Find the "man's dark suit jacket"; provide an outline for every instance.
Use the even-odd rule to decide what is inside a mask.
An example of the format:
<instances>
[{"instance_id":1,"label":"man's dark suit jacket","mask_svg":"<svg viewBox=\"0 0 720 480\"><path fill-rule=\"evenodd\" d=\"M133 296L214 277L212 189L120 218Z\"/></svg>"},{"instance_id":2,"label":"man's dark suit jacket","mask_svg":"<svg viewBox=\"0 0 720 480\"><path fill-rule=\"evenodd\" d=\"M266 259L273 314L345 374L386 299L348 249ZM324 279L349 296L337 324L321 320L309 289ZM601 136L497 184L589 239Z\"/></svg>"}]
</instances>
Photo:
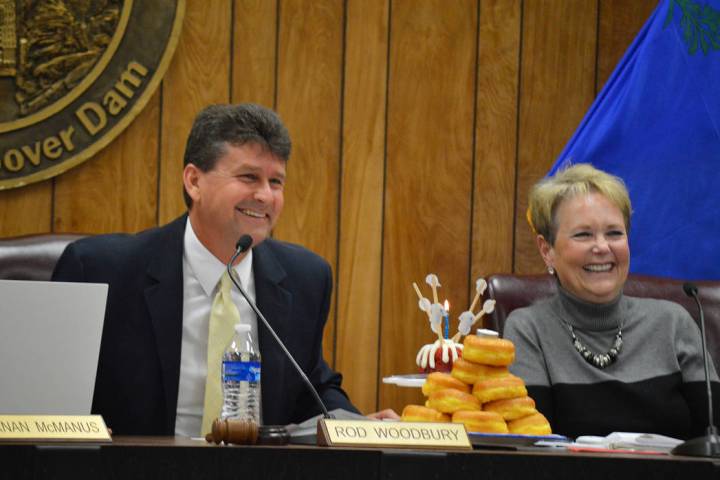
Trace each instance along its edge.
<instances>
[{"instance_id":1,"label":"man's dark suit jacket","mask_svg":"<svg viewBox=\"0 0 720 480\"><path fill-rule=\"evenodd\" d=\"M109 289L92 410L102 416L116 434L173 435L175 428L181 353L183 306L183 241L187 215L183 216L167 225L133 235L118 234L89 237L69 245L59 260L52 280L101 283L109 283ZM329 308L332 285L331 271L324 259L301 247L269 239L253 248L253 268L258 306L318 390L328 409L340 408L356 411L341 388L341 376L330 369L323 359L321 345L322 335ZM262 360L262 412L265 425L296 423L321 412L307 388L266 329L258 321L259 337Z\"/></svg>"}]
</instances>

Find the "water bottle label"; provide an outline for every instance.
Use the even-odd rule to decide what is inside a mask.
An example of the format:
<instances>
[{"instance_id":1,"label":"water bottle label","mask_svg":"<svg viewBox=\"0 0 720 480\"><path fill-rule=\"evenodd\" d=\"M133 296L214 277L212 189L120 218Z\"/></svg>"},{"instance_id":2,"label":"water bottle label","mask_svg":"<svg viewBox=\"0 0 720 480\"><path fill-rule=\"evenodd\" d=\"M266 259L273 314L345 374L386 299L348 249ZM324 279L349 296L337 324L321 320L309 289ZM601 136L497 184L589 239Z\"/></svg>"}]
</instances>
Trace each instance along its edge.
<instances>
[{"instance_id":1,"label":"water bottle label","mask_svg":"<svg viewBox=\"0 0 720 480\"><path fill-rule=\"evenodd\" d=\"M223 381L236 381L259 382L260 378L261 366L260 362L223 361Z\"/></svg>"}]
</instances>

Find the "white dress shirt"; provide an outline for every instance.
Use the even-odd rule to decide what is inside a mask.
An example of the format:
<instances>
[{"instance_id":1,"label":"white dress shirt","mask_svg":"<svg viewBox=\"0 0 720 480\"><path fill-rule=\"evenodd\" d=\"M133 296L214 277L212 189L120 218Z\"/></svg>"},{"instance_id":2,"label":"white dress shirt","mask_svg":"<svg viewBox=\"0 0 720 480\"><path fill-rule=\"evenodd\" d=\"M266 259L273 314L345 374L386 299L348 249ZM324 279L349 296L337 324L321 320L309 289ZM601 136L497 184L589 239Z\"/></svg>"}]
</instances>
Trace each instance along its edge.
<instances>
[{"instance_id":1,"label":"white dress shirt","mask_svg":"<svg viewBox=\"0 0 720 480\"><path fill-rule=\"evenodd\" d=\"M183 269L183 312L182 345L177 414L175 435L196 437L200 435L202 419L207 369L207 350L209 319L213 301L219 287L219 282L226 266L220 261L199 241L188 218L184 238ZM259 351L257 321L256 316L249 305L234 287L231 296L239 310L241 322L250 324L252 336L256 350ZM234 268L242 285L252 300L255 301L255 286L252 268L252 249Z\"/></svg>"}]
</instances>

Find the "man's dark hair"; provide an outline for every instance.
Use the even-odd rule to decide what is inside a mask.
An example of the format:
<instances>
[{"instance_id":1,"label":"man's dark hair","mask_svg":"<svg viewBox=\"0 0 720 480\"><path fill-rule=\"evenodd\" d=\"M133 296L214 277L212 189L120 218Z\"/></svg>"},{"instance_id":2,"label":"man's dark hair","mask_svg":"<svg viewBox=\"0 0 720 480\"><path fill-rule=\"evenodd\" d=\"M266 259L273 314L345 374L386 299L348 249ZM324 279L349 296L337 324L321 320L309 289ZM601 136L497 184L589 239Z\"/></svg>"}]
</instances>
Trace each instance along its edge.
<instances>
[{"instance_id":1,"label":"man's dark hair","mask_svg":"<svg viewBox=\"0 0 720 480\"><path fill-rule=\"evenodd\" d=\"M212 170L218 160L225 152L226 145L241 146L247 143L256 143L266 148L274 155L286 161L290 158L291 143L288 131L277 114L271 110L259 105L246 103L234 105L214 105L206 107L196 116L187 141L184 158L184 165L193 164L204 172ZM184 189L183 191L186 207L191 208L192 200Z\"/></svg>"}]
</instances>

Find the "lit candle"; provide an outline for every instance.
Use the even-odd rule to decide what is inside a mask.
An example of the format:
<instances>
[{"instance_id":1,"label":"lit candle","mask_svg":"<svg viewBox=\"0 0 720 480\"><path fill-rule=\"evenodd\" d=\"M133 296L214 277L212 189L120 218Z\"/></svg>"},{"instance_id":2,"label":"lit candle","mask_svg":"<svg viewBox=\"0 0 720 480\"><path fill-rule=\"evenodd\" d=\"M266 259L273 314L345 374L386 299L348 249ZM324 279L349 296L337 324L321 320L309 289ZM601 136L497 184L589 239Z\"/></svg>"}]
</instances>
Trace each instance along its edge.
<instances>
[{"instance_id":1,"label":"lit candle","mask_svg":"<svg viewBox=\"0 0 720 480\"><path fill-rule=\"evenodd\" d=\"M447 299L446 299L444 303L443 317L444 333L444 338L447 339L449 338L449 303Z\"/></svg>"}]
</instances>

